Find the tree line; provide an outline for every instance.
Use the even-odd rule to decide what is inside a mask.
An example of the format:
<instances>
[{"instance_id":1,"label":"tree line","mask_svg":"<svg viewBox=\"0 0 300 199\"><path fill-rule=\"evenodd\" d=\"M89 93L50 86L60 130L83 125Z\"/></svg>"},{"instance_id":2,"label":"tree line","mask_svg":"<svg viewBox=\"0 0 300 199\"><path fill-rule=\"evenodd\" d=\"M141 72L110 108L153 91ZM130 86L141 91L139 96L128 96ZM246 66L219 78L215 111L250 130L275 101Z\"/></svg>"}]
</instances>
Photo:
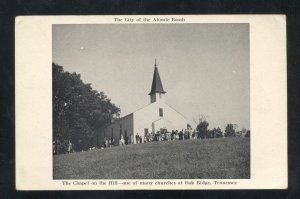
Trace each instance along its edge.
<instances>
[{"instance_id":1,"label":"tree line","mask_svg":"<svg viewBox=\"0 0 300 199\"><path fill-rule=\"evenodd\" d=\"M113 119L118 117L120 113L120 109L115 105L111 101L103 92L99 92L91 88L91 84L85 83L81 80L80 74L65 72L62 66L52 63L52 90L53 112L53 143L56 153L64 153L67 149L68 143L71 142L75 151L87 150L94 142L95 134L100 127L108 123Z\"/></svg>"},{"instance_id":2,"label":"tree line","mask_svg":"<svg viewBox=\"0 0 300 199\"><path fill-rule=\"evenodd\" d=\"M193 120L197 123L196 129L197 133L197 137L201 139L206 139L224 137L242 137L240 136L246 137L250 137L250 130L248 130L244 128L243 129L239 131L237 130L237 126L236 124L228 123L225 128L225 132L221 132L223 131L218 127L219 128L208 129L209 124L206 118L207 117L201 116L200 115L198 121Z\"/></svg>"}]
</instances>

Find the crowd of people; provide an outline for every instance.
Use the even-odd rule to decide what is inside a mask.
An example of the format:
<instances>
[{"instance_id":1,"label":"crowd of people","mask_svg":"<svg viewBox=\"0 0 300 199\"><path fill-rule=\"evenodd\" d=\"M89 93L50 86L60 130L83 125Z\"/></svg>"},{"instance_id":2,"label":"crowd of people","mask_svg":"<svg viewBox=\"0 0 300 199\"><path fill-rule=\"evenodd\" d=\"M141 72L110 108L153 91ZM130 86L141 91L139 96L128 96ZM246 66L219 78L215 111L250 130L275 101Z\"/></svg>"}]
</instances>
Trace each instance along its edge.
<instances>
[{"instance_id":1,"label":"crowd of people","mask_svg":"<svg viewBox=\"0 0 300 199\"><path fill-rule=\"evenodd\" d=\"M119 146L123 146L131 144L137 144L150 142L159 141L169 141L178 140L197 139L197 135L195 130L193 131L189 129L185 129L180 131L176 130L169 132L166 130L161 130L156 132L144 133L144 135L137 133L134 138L133 136L129 137L125 137L121 134L119 141L119 143L116 143L114 138L108 138L104 137L103 143L100 144L100 146L90 146L87 150L92 150L110 148L119 145ZM69 153L74 152L73 144L72 144L71 140L67 140L65 143L61 143L53 142L53 154L65 153ZM58 148L63 148L61 147L57 147L59 144L59 146L63 145L65 146L63 151Z\"/></svg>"},{"instance_id":2,"label":"crowd of people","mask_svg":"<svg viewBox=\"0 0 300 199\"><path fill-rule=\"evenodd\" d=\"M151 132L144 135L144 140L138 133L136 136L136 143L150 142L157 141L166 141L179 140L196 139L197 137L195 130L193 131L185 129L187 130L180 130L182 131L174 130L170 132L166 131L167 130L158 131L155 133Z\"/></svg>"},{"instance_id":3,"label":"crowd of people","mask_svg":"<svg viewBox=\"0 0 300 199\"><path fill-rule=\"evenodd\" d=\"M182 140L193 139L197 139L197 135L195 130L193 131L187 129L185 130L182 129L181 131L175 130L169 132L165 130L157 131L156 133L150 132L152 133L145 133L143 136L138 133L136 134L134 138L132 137L125 137L121 135L118 146L122 146L135 143L136 145L137 144L149 142L160 141L165 141ZM101 145L101 149L105 148L109 148L116 145L115 144L114 138L106 139L106 137L105 136L103 145ZM132 140L135 139L135 142Z\"/></svg>"},{"instance_id":4,"label":"crowd of people","mask_svg":"<svg viewBox=\"0 0 300 199\"><path fill-rule=\"evenodd\" d=\"M85 147L78 149L78 146L75 145L68 139L62 141L58 140L53 141L53 154L70 153L76 151L81 151L102 149L109 148L116 146L123 146L133 144L138 144L150 142L161 141L185 140L194 139L198 139L215 138L224 137L222 132L219 128L208 131L207 130L207 134L203 135L198 132L194 129L188 128L188 129L177 131L179 130L173 130L170 132L165 129L161 129L160 131L143 133L137 133L133 138L133 135L127 136L127 132L125 138L122 133L119 140L115 141L114 137L106 138L105 136L104 139L101 143L97 143L96 145L89 145L90 142L86 142ZM250 130L244 132L240 131L234 132L233 136L242 137L250 137ZM225 137L231 137L227 135L225 132Z\"/></svg>"},{"instance_id":5,"label":"crowd of people","mask_svg":"<svg viewBox=\"0 0 300 199\"><path fill-rule=\"evenodd\" d=\"M180 140L197 139L197 135L195 130L193 131L187 129L183 130L183 128L181 131L175 130L169 132L165 130L157 131L156 133L150 132L152 133L145 133L142 137L141 135L137 133L134 138L132 136L130 137L124 137L121 133L120 139L118 145L115 141L113 137L112 138L108 138L104 137L103 143L99 148L100 149L111 148L111 147L119 145L119 146L123 146L131 144L137 144L150 142L159 141L167 141ZM89 150L99 149L97 148L97 147L90 147ZM132 140L135 139L135 143L134 140Z\"/></svg>"}]
</instances>

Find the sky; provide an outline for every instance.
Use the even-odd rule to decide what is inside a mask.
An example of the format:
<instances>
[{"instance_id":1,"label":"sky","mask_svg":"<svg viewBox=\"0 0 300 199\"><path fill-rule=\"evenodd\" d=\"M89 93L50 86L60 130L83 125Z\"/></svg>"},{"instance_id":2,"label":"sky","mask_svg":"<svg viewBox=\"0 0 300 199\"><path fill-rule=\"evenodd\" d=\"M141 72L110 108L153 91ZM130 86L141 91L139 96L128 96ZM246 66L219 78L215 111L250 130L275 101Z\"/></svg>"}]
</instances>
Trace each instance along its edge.
<instances>
[{"instance_id":1,"label":"sky","mask_svg":"<svg viewBox=\"0 0 300 199\"><path fill-rule=\"evenodd\" d=\"M200 114L206 116L210 129L220 127L223 131L228 123L238 124L238 129L250 128L250 65L249 24L227 24L135 24L67 25L52 25L52 56L53 62L63 66L65 71L79 73L84 83L92 83L92 88L98 91L102 91L111 99L113 103L121 108L121 116L124 116L150 103L150 92L154 69L154 60L157 59L157 64L164 90L166 91L166 102L189 119L193 127Z\"/></svg>"}]
</instances>

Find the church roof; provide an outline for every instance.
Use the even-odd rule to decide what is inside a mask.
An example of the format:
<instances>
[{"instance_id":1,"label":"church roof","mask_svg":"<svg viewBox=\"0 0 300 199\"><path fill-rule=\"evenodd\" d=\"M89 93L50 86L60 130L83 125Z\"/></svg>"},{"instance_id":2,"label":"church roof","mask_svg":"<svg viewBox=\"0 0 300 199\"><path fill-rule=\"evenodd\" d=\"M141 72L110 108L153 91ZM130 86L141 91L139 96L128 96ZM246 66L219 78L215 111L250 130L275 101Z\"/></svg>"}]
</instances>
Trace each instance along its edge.
<instances>
[{"instance_id":1,"label":"church roof","mask_svg":"<svg viewBox=\"0 0 300 199\"><path fill-rule=\"evenodd\" d=\"M152 91L148 94L150 95L156 93L166 93L163 88L162 84L158 70L156 63L156 59L155 61L155 66L153 78L151 90Z\"/></svg>"}]
</instances>

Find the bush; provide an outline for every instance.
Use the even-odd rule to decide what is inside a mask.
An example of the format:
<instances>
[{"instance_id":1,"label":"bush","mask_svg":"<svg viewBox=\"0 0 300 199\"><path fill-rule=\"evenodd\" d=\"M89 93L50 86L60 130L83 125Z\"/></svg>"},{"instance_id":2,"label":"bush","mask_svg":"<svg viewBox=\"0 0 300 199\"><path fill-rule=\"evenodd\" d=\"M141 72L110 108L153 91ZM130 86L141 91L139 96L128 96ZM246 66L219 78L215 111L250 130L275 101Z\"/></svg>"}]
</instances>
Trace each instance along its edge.
<instances>
[{"instance_id":1,"label":"bush","mask_svg":"<svg viewBox=\"0 0 300 199\"><path fill-rule=\"evenodd\" d=\"M225 130L225 137L235 137L236 135L235 129L233 124L227 124Z\"/></svg>"}]
</instances>

